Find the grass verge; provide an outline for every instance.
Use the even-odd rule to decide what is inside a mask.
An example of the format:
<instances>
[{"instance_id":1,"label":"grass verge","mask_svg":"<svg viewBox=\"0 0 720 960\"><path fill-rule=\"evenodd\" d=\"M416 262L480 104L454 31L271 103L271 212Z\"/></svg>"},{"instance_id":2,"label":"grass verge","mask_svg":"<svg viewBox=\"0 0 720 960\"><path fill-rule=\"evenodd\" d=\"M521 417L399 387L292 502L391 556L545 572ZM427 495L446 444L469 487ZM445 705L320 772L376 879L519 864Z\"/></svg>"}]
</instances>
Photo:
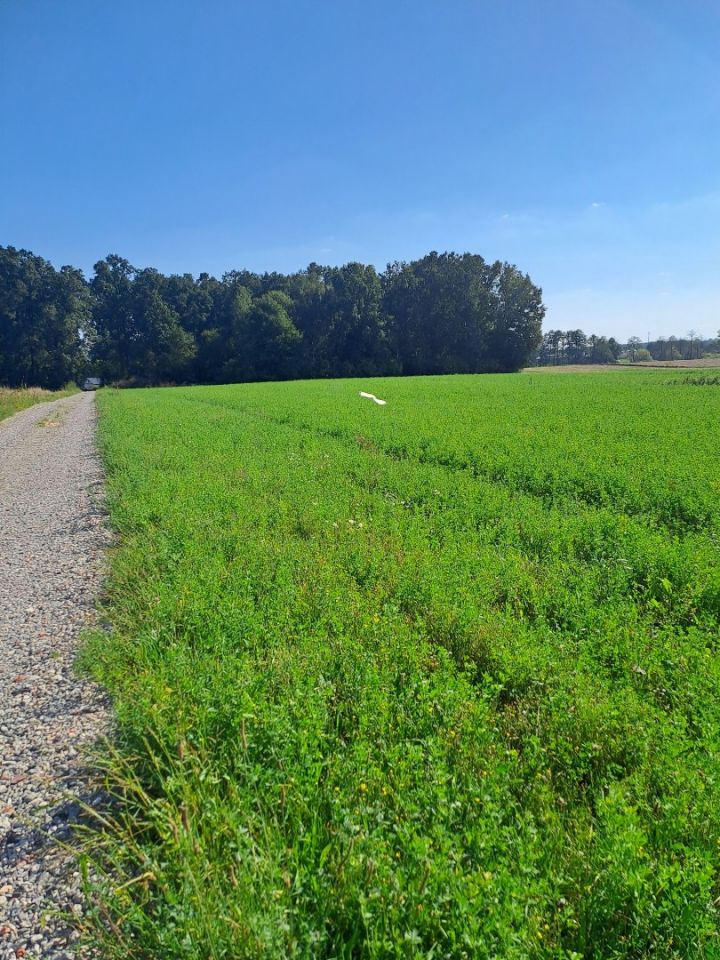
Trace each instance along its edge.
<instances>
[{"instance_id":1,"label":"grass verge","mask_svg":"<svg viewBox=\"0 0 720 960\"><path fill-rule=\"evenodd\" d=\"M78 388L73 384L66 387L59 391L50 391L39 388L8 388L0 387L0 421L35 404L55 400L78 392Z\"/></svg>"}]
</instances>

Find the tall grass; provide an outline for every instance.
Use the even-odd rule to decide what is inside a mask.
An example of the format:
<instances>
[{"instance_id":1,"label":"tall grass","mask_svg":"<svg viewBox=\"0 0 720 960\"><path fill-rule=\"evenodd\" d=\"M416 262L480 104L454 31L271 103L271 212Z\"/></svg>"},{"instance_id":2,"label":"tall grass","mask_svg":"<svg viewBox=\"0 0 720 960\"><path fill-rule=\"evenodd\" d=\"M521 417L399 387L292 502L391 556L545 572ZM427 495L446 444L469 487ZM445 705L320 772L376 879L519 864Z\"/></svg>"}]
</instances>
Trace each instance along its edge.
<instances>
[{"instance_id":1,"label":"tall grass","mask_svg":"<svg viewBox=\"0 0 720 960\"><path fill-rule=\"evenodd\" d=\"M10 388L0 387L0 421L20 411L36 404L62 398L77 392L77 386L71 384L59 391L50 391L39 388Z\"/></svg>"},{"instance_id":2,"label":"tall grass","mask_svg":"<svg viewBox=\"0 0 720 960\"><path fill-rule=\"evenodd\" d=\"M720 584L717 560L717 407L714 393L674 390L655 374L625 376L434 378L102 393L99 397L111 516L122 540L114 555L107 611L114 632L90 639L83 662L111 691L118 719L117 752L107 762L107 782L116 799L94 852L92 931L109 957L198 958L552 957L569 958L709 957L718 955L718 853L720 842L720 666L717 650ZM364 387L389 401L384 409L357 398Z\"/></svg>"}]
</instances>

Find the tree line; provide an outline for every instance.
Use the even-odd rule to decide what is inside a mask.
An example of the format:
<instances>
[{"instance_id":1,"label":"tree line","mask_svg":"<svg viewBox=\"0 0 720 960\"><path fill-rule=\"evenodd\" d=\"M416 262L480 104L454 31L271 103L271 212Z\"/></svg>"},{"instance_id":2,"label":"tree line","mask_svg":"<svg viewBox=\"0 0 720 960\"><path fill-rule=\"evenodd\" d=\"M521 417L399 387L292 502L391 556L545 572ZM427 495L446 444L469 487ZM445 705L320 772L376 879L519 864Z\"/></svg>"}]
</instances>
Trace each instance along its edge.
<instances>
[{"instance_id":1,"label":"tree line","mask_svg":"<svg viewBox=\"0 0 720 960\"><path fill-rule=\"evenodd\" d=\"M535 365L590 364L615 364L621 359L632 362L698 359L708 353L720 353L720 332L717 338L702 339L693 329L684 337L669 336L645 341L636 336L630 337L626 343L621 343L614 338L594 335L587 335L580 329L570 330L549 330L543 336L536 356L531 362Z\"/></svg>"},{"instance_id":2,"label":"tree line","mask_svg":"<svg viewBox=\"0 0 720 960\"><path fill-rule=\"evenodd\" d=\"M720 332L717 338L702 338L692 329L684 336L676 336L660 337L654 340L649 339L645 341L638 337L631 337L626 348L628 358L632 361L639 359L650 359L662 361L671 360L687 360L698 359L707 354L720 352Z\"/></svg>"},{"instance_id":3,"label":"tree line","mask_svg":"<svg viewBox=\"0 0 720 960\"><path fill-rule=\"evenodd\" d=\"M39 256L9 246L0 248L0 383L55 388L72 379L96 374L113 383L203 383L300 378L514 371L529 363L539 349L544 311L541 291L518 267L497 261L490 264L477 254L433 253L415 261L392 263L382 272L357 262L335 267L314 264L293 274L230 271L218 279L206 273L167 276L152 268L137 268L114 253L96 263L90 280L70 265L58 269Z\"/></svg>"},{"instance_id":4,"label":"tree line","mask_svg":"<svg viewBox=\"0 0 720 960\"><path fill-rule=\"evenodd\" d=\"M580 329L566 331L554 330L547 331L543 336L534 362L539 365L580 364L594 363L601 364L617 363L623 351L623 347L615 338L593 335L588 336Z\"/></svg>"}]
</instances>

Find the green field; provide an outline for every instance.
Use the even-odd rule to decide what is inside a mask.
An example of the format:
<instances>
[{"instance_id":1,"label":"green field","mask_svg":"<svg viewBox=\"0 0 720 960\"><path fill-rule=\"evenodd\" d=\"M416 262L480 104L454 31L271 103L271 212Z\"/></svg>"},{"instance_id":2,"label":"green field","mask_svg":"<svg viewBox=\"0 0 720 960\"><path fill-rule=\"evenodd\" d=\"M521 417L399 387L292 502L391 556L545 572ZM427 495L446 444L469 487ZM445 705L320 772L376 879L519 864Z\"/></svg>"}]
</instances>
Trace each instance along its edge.
<instances>
[{"instance_id":1,"label":"green field","mask_svg":"<svg viewBox=\"0 0 720 960\"><path fill-rule=\"evenodd\" d=\"M669 371L603 374L496 376L339 381L103 392L98 396L112 520L119 532L106 604L112 634L90 638L83 662L111 691L118 715L118 752L107 765L116 800L93 856L106 876L95 881L94 937L105 930L107 956L155 958L707 958L720 956L720 660L718 654L720 607L720 387L684 385ZM388 400L384 408L357 396L362 388Z\"/></svg>"},{"instance_id":2,"label":"green field","mask_svg":"<svg viewBox=\"0 0 720 960\"><path fill-rule=\"evenodd\" d=\"M39 403L59 399L77 392L77 388L72 385L60 391L49 391L38 388L6 388L0 387L0 421L22 410Z\"/></svg>"}]
</instances>

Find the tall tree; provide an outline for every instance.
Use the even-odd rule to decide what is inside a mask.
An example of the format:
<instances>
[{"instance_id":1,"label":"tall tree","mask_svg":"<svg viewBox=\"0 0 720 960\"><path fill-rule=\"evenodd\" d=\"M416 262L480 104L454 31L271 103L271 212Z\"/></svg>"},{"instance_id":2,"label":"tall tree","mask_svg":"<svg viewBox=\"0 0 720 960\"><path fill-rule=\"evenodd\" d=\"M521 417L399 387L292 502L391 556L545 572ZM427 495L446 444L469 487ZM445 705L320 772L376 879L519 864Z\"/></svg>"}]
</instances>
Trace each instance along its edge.
<instances>
[{"instance_id":1,"label":"tall tree","mask_svg":"<svg viewBox=\"0 0 720 960\"><path fill-rule=\"evenodd\" d=\"M484 360L485 364L503 371L519 370L533 356L542 339L542 320L545 313L541 290L532 283L528 275L520 272L516 267L497 262L491 268L493 277L490 289L492 294L493 316L492 332L488 340L489 356ZM575 343L578 350L584 349L585 336L581 331L576 331Z\"/></svg>"},{"instance_id":2,"label":"tall tree","mask_svg":"<svg viewBox=\"0 0 720 960\"><path fill-rule=\"evenodd\" d=\"M514 370L528 362L541 342L541 323L544 312L540 290L516 268L499 262L489 265L478 255L433 252L420 260L389 265L383 279L385 295L384 302L394 346L405 373L479 372L491 370Z\"/></svg>"},{"instance_id":3,"label":"tall tree","mask_svg":"<svg viewBox=\"0 0 720 960\"><path fill-rule=\"evenodd\" d=\"M43 380L52 390L69 381L79 379L89 363L89 354L93 340L92 317L92 300L89 288L80 270L65 265L58 271L52 271L49 295L52 300L53 307L46 335L46 343L49 355Z\"/></svg>"},{"instance_id":4,"label":"tall tree","mask_svg":"<svg viewBox=\"0 0 720 960\"><path fill-rule=\"evenodd\" d=\"M413 373L444 373L515 370L537 356L543 312L541 291L516 267L470 254L434 253L413 262L391 264L380 277L372 266L352 262L338 268L315 265L291 275L230 271L219 281L206 274L165 276L153 268L139 269L114 253L96 264L89 288L80 272L68 267L59 271L26 251L0 247L0 377L4 382L57 382L90 365L106 379L139 381L206 381ZM544 363L584 352L582 331L554 331L543 341L540 353Z\"/></svg>"},{"instance_id":5,"label":"tall tree","mask_svg":"<svg viewBox=\"0 0 720 960\"><path fill-rule=\"evenodd\" d=\"M137 336L135 366L133 372L136 376L154 381L184 379L188 371L188 367L196 352L195 340L192 332L182 329L178 313L163 298L165 279L156 269L148 268L136 273L132 288L132 310Z\"/></svg>"},{"instance_id":6,"label":"tall tree","mask_svg":"<svg viewBox=\"0 0 720 960\"><path fill-rule=\"evenodd\" d=\"M112 253L94 265L94 277L89 284L94 298L93 315L96 338L93 353L103 377L109 380L126 379L137 372L140 366L140 335L133 309L133 284L137 271L127 260Z\"/></svg>"},{"instance_id":7,"label":"tall tree","mask_svg":"<svg viewBox=\"0 0 720 960\"><path fill-rule=\"evenodd\" d=\"M18 250L12 247L0 247L0 382L12 385L34 385L55 389L79 375L84 362L84 343L91 326L88 291L81 272L71 267L63 267L59 272L47 261L25 250Z\"/></svg>"},{"instance_id":8,"label":"tall tree","mask_svg":"<svg viewBox=\"0 0 720 960\"><path fill-rule=\"evenodd\" d=\"M628 343L628 350L630 362L635 362L636 356L638 351L642 345L642 341L639 337L635 336L629 338Z\"/></svg>"},{"instance_id":9,"label":"tall tree","mask_svg":"<svg viewBox=\"0 0 720 960\"><path fill-rule=\"evenodd\" d=\"M95 345L93 353L103 376L109 379L137 378L148 381L183 379L188 371L189 364L196 352L193 333L182 328L177 311L164 298L166 279L155 269L138 270L126 260L116 255L111 255L97 263L91 287L94 298Z\"/></svg>"},{"instance_id":10,"label":"tall tree","mask_svg":"<svg viewBox=\"0 0 720 960\"><path fill-rule=\"evenodd\" d=\"M390 365L390 353L381 309L382 287L374 267L354 262L341 267L327 268L324 272L323 314L325 325L321 354L324 373L331 373L335 376L371 376L388 372Z\"/></svg>"},{"instance_id":11,"label":"tall tree","mask_svg":"<svg viewBox=\"0 0 720 960\"><path fill-rule=\"evenodd\" d=\"M291 320L292 301L287 295L279 291L271 291L252 299L247 288L241 288L234 294L232 327L236 353L225 366L224 371L231 380L281 380L292 376L293 365L301 335Z\"/></svg>"}]
</instances>

